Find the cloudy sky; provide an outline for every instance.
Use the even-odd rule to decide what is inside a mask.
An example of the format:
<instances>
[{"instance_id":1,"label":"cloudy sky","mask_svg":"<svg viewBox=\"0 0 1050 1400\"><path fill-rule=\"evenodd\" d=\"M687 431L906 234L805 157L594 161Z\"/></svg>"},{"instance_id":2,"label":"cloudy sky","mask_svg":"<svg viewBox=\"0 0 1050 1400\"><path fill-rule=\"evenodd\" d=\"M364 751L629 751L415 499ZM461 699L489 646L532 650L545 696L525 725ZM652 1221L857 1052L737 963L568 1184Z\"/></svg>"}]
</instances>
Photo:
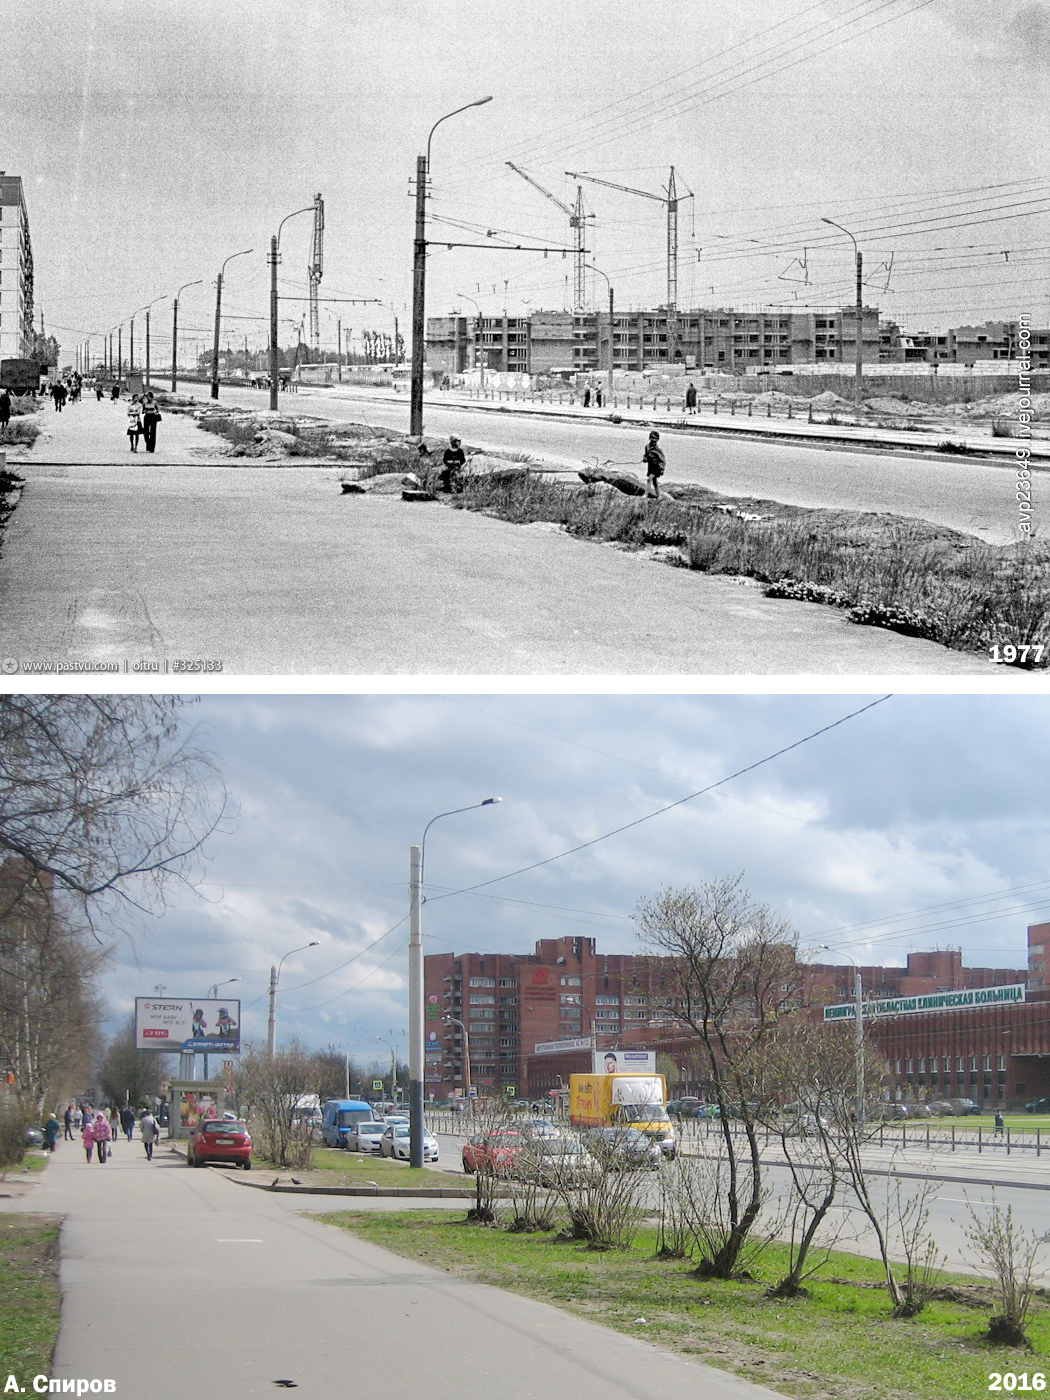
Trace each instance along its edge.
<instances>
[{"instance_id":1,"label":"cloudy sky","mask_svg":"<svg viewBox=\"0 0 1050 1400\"><path fill-rule=\"evenodd\" d=\"M408 852L434 815L500 795L502 804L447 818L432 827L426 843L425 950L530 952L537 938L584 935L611 953L637 951L631 918L638 901L662 888L740 873L753 895L792 919L805 949L829 943L863 961L902 963L908 951L959 945L968 965L1025 966L1025 924L1050 918L1050 880L1046 879L1045 775L1050 746L1046 701L1039 698L893 697L745 775L606 840L597 838L667 807L868 705L879 696L606 696L526 697L498 696L216 696L189 711L222 766L239 816L233 832L213 838L207 881L122 945L104 985L111 1026L159 984L171 995L202 996L211 983L239 976L246 1032L264 1037L269 966L292 948L320 942L284 963L278 1029L319 1048L333 1043L367 1060L386 1036L404 1053ZM597 844L522 874L513 873L587 842Z\"/></svg>"},{"instance_id":2,"label":"cloudy sky","mask_svg":"<svg viewBox=\"0 0 1050 1400\"><path fill-rule=\"evenodd\" d=\"M1050 62L1048 0L573 0L373 0L57 0L47 7L0 0L6 70L19 80L5 95L4 167L26 181L40 307L67 347L125 321L156 296L153 330L168 344L171 296L187 281L180 317L189 349L210 339L214 278L227 254L254 249L227 269L224 335L235 345L264 343L270 237L281 219L323 193L327 208L322 342L335 347L335 324L389 329L410 302L412 211L409 184L432 122L466 102L494 99L449 121L434 136L430 214L434 239L487 245L482 250L433 248L428 271L429 308L519 312L566 304L572 261L543 253L497 251L514 242L561 249L570 237L565 215L505 166L512 159L568 204L576 197L567 169L659 194L673 163L684 199L680 214L680 305L828 304L852 297L852 245L820 216L850 227L864 248L868 298L913 329L1031 312L1045 325L1048 184L1032 114L1046 111ZM591 255L614 282L621 307L651 305L665 297L665 220L660 204L587 183ZM303 316L312 221L304 215L286 225L282 241L282 317ZM378 299L386 308L348 304L351 297Z\"/></svg>"}]
</instances>

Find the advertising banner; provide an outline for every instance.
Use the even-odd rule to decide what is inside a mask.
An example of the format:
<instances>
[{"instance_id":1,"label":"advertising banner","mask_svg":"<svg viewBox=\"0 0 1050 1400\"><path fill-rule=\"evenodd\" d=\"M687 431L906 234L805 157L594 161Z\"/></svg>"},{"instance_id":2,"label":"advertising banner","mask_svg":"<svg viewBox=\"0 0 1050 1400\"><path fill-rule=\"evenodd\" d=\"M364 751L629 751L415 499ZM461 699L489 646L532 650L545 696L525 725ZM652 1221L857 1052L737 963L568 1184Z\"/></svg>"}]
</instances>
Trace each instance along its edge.
<instances>
[{"instance_id":1,"label":"advertising banner","mask_svg":"<svg viewBox=\"0 0 1050 1400\"><path fill-rule=\"evenodd\" d=\"M138 997L135 1004L136 1048L170 1053L215 1052L240 1054L240 1001L227 999L183 999Z\"/></svg>"},{"instance_id":2,"label":"advertising banner","mask_svg":"<svg viewBox=\"0 0 1050 1400\"><path fill-rule=\"evenodd\" d=\"M608 1074L636 1073L643 1074L656 1074L656 1051L629 1049L615 1049L617 1050L595 1051L593 1058L593 1072Z\"/></svg>"},{"instance_id":3,"label":"advertising banner","mask_svg":"<svg viewBox=\"0 0 1050 1400\"><path fill-rule=\"evenodd\" d=\"M934 1012L1022 1004L1026 998L1026 984L1010 984L948 992L864 1001L863 1014L865 1018L891 1016L924 1012ZM824 1007L824 1021L856 1020L856 1005L854 1002Z\"/></svg>"}]
</instances>

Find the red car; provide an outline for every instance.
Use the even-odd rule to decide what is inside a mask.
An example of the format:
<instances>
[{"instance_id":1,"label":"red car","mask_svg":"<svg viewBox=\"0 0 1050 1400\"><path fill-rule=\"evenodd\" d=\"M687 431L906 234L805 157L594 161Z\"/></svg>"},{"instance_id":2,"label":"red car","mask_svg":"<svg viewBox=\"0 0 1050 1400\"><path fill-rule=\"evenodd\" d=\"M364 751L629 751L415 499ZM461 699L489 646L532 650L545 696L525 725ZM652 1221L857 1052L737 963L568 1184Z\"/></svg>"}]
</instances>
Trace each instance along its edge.
<instances>
[{"instance_id":1,"label":"red car","mask_svg":"<svg viewBox=\"0 0 1050 1400\"><path fill-rule=\"evenodd\" d=\"M475 1135L462 1147L462 1162L464 1173L473 1174L480 1170L491 1170L498 1173L507 1173L512 1167L516 1157L526 1145L527 1139L521 1132L506 1130L492 1133Z\"/></svg>"},{"instance_id":2,"label":"red car","mask_svg":"<svg viewBox=\"0 0 1050 1400\"><path fill-rule=\"evenodd\" d=\"M202 1167L209 1161L213 1161L242 1166L247 1170L251 1168L252 1143L246 1124L238 1121L218 1120L209 1120L198 1124L193 1130L187 1144L187 1166Z\"/></svg>"}]
</instances>

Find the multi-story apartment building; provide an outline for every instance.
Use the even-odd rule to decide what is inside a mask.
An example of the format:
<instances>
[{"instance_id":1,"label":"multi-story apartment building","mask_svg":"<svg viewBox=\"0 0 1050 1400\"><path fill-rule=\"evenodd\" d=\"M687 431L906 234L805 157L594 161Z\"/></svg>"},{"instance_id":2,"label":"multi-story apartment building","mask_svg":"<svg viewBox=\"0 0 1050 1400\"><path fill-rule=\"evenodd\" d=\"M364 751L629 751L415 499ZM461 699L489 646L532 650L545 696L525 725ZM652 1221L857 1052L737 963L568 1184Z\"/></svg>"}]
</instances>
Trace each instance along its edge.
<instances>
[{"instance_id":1,"label":"multi-story apartment building","mask_svg":"<svg viewBox=\"0 0 1050 1400\"><path fill-rule=\"evenodd\" d=\"M28 217L21 178L0 171L0 358L26 358L31 354L33 345L33 262Z\"/></svg>"}]
</instances>

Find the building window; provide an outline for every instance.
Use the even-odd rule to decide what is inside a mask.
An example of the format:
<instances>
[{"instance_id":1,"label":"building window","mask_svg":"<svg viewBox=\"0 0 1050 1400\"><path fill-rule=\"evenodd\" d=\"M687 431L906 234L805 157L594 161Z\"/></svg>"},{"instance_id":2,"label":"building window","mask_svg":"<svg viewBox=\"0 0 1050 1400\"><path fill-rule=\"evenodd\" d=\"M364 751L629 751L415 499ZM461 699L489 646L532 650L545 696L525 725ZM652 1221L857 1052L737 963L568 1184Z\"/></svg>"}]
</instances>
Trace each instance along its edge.
<instances>
[{"instance_id":1,"label":"building window","mask_svg":"<svg viewBox=\"0 0 1050 1400\"><path fill-rule=\"evenodd\" d=\"M500 988L513 988L517 987L517 982L516 978L499 978L499 984Z\"/></svg>"},{"instance_id":2,"label":"building window","mask_svg":"<svg viewBox=\"0 0 1050 1400\"><path fill-rule=\"evenodd\" d=\"M470 977L468 986L472 988L495 987L495 980L490 977Z\"/></svg>"},{"instance_id":3,"label":"building window","mask_svg":"<svg viewBox=\"0 0 1050 1400\"><path fill-rule=\"evenodd\" d=\"M577 976L562 976L560 980L560 985L564 987L578 987L582 985L582 979Z\"/></svg>"},{"instance_id":4,"label":"building window","mask_svg":"<svg viewBox=\"0 0 1050 1400\"><path fill-rule=\"evenodd\" d=\"M469 999L469 1005L480 1005L495 1006L495 997L491 995L475 994L470 994Z\"/></svg>"},{"instance_id":5,"label":"building window","mask_svg":"<svg viewBox=\"0 0 1050 1400\"><path fill-rule=\"evenodd\" d=\"M619 1006L620 999L616 996L604 995L599 995L595 997L595 1006Z\"/></svg>"},{"instance_id":6,"label":"building window","mask_svg":"<svg viewBox=\"0 0 1050 1400\"><path fill-rule=\"evenodd\" d=\"M582 1001L581 994L568 994L562 993L560 999L562 1005L580 1005Z\"/></svg>"}]
</instances>

